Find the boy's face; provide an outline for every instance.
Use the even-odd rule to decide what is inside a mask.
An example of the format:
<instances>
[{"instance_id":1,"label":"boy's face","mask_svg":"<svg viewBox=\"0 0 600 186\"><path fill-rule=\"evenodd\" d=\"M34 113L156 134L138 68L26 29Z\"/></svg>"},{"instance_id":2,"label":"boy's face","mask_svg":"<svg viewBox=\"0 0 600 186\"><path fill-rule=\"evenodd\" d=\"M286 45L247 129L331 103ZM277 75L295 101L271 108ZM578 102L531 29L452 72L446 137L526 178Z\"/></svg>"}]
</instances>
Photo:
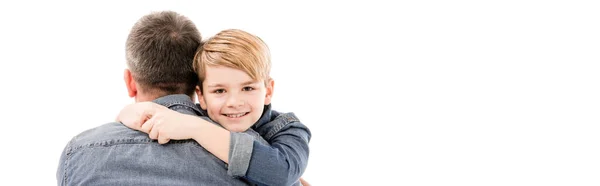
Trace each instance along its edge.
<instances>
[{"instance_id":1,"label":"boy's face","mask_svg":"<svg viewBox=\"0 0 600 186\"><path fill-rule=\"evenodd\" d=\"M197 92L199 102L202 108L207 111L210 118L220 124L228 130L236 132L241 132L245 131L258 121L263 113L264 105L270 104L274 82L270 79L266 86L264 80L252 80L249 75L243 71L237 69L221 66L206 66L205 73L205 79L202 83L202 92Z\"/></svg>"}]
</instances>

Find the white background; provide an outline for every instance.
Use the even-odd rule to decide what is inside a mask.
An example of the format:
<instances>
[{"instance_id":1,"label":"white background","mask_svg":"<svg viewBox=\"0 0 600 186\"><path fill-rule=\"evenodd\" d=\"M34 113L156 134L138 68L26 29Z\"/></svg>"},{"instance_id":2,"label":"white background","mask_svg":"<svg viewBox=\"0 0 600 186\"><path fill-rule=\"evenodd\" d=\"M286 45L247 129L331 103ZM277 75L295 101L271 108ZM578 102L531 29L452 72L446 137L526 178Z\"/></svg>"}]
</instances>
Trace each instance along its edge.
<instances>
[{"instance_id":1,"label":"white background","mask_svg":"<svg viewBox=\"0 0 600 186\"><path fill-rule=\"evenodd\" d=\"M130 1L114 2L55 1L3 1L0 5L0 75L1 121L0 185L56 185L55 175L60 153L72 136L112 120L123 106L133 101L128 96L121 76L125 67L124 46L129 29L142 15L159 10L174 10L193 19L205 39L228 27L244 29L263 38L272 50L273 66L272 75L276 81L274 104L276 110L296 113L312 132L310 160L304 178L315 185L600 185L600 121L600 6L592 1L467 1L351 2L285 2L179 1Z\"/></svg>"}]
</instances>

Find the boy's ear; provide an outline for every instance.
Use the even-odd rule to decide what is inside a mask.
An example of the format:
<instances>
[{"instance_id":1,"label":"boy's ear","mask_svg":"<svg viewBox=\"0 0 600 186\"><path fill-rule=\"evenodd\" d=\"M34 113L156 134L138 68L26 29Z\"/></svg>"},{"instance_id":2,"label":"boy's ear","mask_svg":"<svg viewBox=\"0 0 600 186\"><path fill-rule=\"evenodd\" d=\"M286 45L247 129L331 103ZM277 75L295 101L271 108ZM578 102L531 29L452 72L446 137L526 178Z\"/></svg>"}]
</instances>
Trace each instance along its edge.
<instances>
[{"instance_id":1,"label":"boy's ear","mask_svg":"<svg viewBox=\"0 0 600 186\"><path fill-rule=\"evenodd\" d=\"M137 89L135 80L134 80L130 70L129 69L125 69L124 74L124 78L125 84L127 88L129 97L135 97L137 94Z\"/></svg>"},{"instance_id":2,"label":"boy's ear","mask_svg":"<svg viewBox=\"0 0 600 186\"><path fill-rule=\"evenodd\" d=\"M271 103L272 95L273 97L274 87L274 81L271 77L266 84L266 88L265 103L263 104L267 105Z\"/></svg>"},{"instance_id":3,"label":"boy's ear","mask_svg":"<svg viewBox=\"0 0 600 186\"><path fill-rule=\"evenodd\" d=\"M200 86L196 86L195 93L196 91L197 98L200 105L203 110L207 110L207 106L205 101L204 98L204 97L199 87Z\"/></svg>"}]
</instances>

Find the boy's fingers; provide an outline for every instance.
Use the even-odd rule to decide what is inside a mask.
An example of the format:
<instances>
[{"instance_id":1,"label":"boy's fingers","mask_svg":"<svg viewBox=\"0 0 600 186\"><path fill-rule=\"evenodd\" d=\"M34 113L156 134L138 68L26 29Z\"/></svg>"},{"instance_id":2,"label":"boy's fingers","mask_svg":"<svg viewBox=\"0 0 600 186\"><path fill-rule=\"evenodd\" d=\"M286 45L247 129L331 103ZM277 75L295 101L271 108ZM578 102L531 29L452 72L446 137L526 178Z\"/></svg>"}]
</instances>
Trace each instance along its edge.
<instances>
[{"instance_id":1,"label":"boy's fingers","mask_svg":"<svg viewBox=\"0 0 600 186\"><path fill-rule=\"evenodd\" d=\"M150 134L150 132L153 128L155 121L155 119L153 118L151 118L147 120L141 125L140 131Z\"/></svg>"},{"instance_id":2,"label":"boy's fingers","mask_svg":"<svg viewBox=\"0 0 600 186\"><path fill-rule=\"evenodd\" d=\"M151 119L147 121L144 125L149 124L153 125L152 126L152 127L148 133L150 138L155 140L158 139L160 130L159 128L154 126L155 120L156 119L152 118Z\"/></svg>"},{"instance_id":3,"label":"boy's fingers","mask_svg":"<svg viewBox=\"0 0 600 186\"><path fill-rule=\"evenodd\" d=\"M152 129L149 133L149 138L153 139L154 140L158 139L158 130L154 129L153 131Z\"/></svg>"},{"instance_id":4,"label":"boy's fingers","mask_svg":"<svg viewBox=\"0 0 600 186\"><path fill-rule=\"evenodd\" d=\"M137 121L136 126L140 126L144 124L148 119L152 118L155 112L155 109L151 108L152 109L146 108L140 108L143 109L143 110L139 116L138 115L139 120Z\"/></svg>"},{"instance_id":5,"label":"boy's fingers","mask_svg":"<svg viewBox=\"0 0 600 186\"><path fill-rule=\"evenodd\" d=\"M164 144L168 142L169 142L170 139L162 136L159 136L158 139L158 143L160 144Z\"/></svg>"},{"instance_id":6,"label":"boy's fingers","mask_svg":"<svg viewBox=\"0 0 600 186\"><path fill-rule=\"evenodd\" d=\"M136 129L137 130L141 130L143 125L144 125L144 124L148 119L143 113L137 117L133 122L133 124L132 128Z\"/></svg>"}]
</instances>

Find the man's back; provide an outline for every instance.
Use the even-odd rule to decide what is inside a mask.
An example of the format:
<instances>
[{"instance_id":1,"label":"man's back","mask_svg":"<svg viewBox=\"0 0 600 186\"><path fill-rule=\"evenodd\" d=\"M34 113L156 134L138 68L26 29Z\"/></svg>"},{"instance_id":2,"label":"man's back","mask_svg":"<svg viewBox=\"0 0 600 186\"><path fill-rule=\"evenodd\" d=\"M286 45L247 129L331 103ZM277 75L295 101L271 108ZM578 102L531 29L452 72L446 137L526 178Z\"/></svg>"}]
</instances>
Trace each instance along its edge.
<instances>
[{"instance_id":1,"label":"man's back","mask_svg":"<svg viewBox=\"0 0 600 186\"><path fill-rule=\"evenodd\" d=\"M62 154L57 177L59 185L248 185L245 181L233 178L227 174L226 164L214 156L192 140L171 141L167 144L161 145L149 138L147 134L130 129L120 123L112 122L86 131L73 138ZM175 110L187 114L197 115L197 108L193 103L190 98L184 95L172 95L160 98L154 101Z\"/></svg>"}]
</instances>

